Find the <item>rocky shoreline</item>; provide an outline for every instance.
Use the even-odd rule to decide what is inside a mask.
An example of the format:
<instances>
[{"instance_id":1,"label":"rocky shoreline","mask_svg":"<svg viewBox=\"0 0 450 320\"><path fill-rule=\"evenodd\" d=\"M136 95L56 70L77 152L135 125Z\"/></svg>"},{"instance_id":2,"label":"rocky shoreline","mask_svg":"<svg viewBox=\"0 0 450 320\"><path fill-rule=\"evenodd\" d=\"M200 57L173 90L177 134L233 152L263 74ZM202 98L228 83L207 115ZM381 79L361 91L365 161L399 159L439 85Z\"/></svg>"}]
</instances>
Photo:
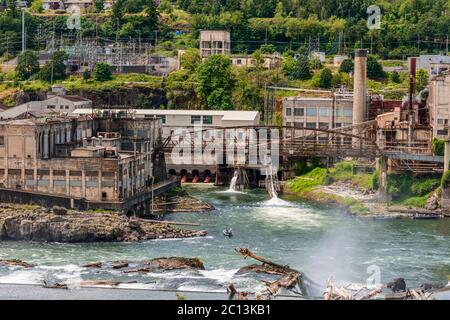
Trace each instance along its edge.
<instances>
[{"instance_id":1,"label":"rocky shoreline","mask_svg":"<svg viewBox=\"0 0 450 320\"><path fill-rule=\"evenodd\" d=\"M394 219L411 218L417 215L426 215L430 216L443 217L447 215L440 210L435 196L431 196L425 209L414 209L399 205L389 206L388 204L379 202L377 193L362 189L350 183L341 182L337 182L330 185L319 186L302 194L292 193L310 201L320 204L328 205L332 205L344 210L348 213L355 216L363 218L384 219Z\"/></svg>"},{"instance_id":2,"label":"rocky shoreline","mask_svg":"<svg viewBox=\"0 0 450 320\"><path fill-rule=\"evenodd\" d=\"M58 207L49 209L33 205L24 205L0 203L0 240L18 240L73 243L82 242L135 242L144 240L197 237L206 235L206 231L189 230L166 223L160 223L156 221L147 221L143 219L131 218L115 213L93 212L81 212Z\"/></svg>"}]
</instances>

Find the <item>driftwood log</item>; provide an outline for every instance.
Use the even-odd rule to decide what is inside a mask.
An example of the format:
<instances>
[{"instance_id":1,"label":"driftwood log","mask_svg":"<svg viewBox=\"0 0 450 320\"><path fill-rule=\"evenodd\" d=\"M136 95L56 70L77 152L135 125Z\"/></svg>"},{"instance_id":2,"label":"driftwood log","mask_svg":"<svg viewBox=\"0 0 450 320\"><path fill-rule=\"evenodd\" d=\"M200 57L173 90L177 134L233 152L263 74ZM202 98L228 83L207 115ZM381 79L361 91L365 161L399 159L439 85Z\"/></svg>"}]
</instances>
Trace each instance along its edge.
<instances>
[{"instance_id":1,"label":"driftwood log","mask_svg":"<svg viewBox=\"0 0 450 320\"><path fill-rule=\"evenodd\" d=\"M263 257L257 255L252 252L247 248L235 248L235 251L243 255L244 259L250 257L258 261L262 262L262 266L254 265L248 266L241 269L240 271L245 270L242 272L248 271L263 272L271 274L281 275L281 278L273 282L265 281L267 294L271 295L276 296L282 288L291 288L299 284L302 273L296 270L292 269L288 266L284 266L273 262Z\"/></svg>"},{"instance_id":2,"label":"driftwood log","mask_svg":"<svg viewBox=\"0 0 450 320\"><path fill-rule=\"evenodd\" d=\"M46 281L42 282L44 283L43 287L45 288L54 289L68 289L68 286L65 284L58 283L50 284Z\"/></svg>"}]
</instances>

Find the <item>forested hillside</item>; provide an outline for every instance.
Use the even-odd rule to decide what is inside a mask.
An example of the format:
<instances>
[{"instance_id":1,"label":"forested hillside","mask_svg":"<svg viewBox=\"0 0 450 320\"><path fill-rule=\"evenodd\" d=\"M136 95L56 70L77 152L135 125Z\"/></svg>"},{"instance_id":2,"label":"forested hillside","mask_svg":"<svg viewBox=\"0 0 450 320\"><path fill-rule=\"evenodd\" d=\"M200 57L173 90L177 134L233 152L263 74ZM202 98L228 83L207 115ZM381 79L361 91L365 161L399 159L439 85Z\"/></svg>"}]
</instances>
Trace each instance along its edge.
<instances>
[{"instance_id":1,"label":"forested hillside","mask_svg":"<svg viewBox=\"0 0 450 320\"><path fill-rule=\"evenodd\" d=\"M27 48L42 47L47 44L54 31L58 38L73 39L78 35L108 39L139 37L143 40L156 41L170 50L174 48L196 46L198 31L202 29L225 29L232 32L232 52L252 52L262 45L269 45L270 49L282 52L287 50L300 51L305 50L312 46L330 54L352 49L356 47L371 47L374 53L385 59L399 59L422 52L438 52L446 49L450 23L450 0L444 0L259 0L162 0L158 7L153 0L129 0L117 1L113 8L107 11L101 10L103 0L95 0L95 5L81 18L82 26L81 31L68 29L66 25L68 15L63 12L46 14L41 7L42 0L34 0L26 14L27 36ZM21 48L21 12L13 7L14 0L8 0L11 8L0 13L0 56L7 54L13 55ZM379 5L382 14L380 30L369 30L366 25L368 16L367 7L373 4Z\"/></svg>"}]
</instances>

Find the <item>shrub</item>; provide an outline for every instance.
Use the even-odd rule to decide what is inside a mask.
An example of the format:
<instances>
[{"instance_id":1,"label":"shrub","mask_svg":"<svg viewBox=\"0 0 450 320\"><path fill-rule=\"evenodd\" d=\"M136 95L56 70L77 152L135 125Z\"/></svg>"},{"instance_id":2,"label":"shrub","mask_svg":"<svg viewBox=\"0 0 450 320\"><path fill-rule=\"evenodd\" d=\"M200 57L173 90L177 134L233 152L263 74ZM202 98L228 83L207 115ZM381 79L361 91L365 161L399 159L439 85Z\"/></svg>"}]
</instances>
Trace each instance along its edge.
<instances>
[{"instance_id":1,"label":"shrub","mask_svg":"<svg viewBox=\"0 0 450 320\"><path fill-rule=\"evenodd\" d=\"M94 75L94 79L98 81L107 81L112 79L112 75L110 67L110 65L106 63L102 62L98 62L95 66L93 74Z\"/></svg>"},{"instance_id":2,"label":"shrub","mask_svg":"<svg viewBox=\"0 0 450 320\"><path fill-rule=\"evenodd\" d=\"M433 138L432 144L434 153L435 155L442 156L444 155L444 151L445 147L444 141L437 138Z\"/></svg>"}]
</instances>

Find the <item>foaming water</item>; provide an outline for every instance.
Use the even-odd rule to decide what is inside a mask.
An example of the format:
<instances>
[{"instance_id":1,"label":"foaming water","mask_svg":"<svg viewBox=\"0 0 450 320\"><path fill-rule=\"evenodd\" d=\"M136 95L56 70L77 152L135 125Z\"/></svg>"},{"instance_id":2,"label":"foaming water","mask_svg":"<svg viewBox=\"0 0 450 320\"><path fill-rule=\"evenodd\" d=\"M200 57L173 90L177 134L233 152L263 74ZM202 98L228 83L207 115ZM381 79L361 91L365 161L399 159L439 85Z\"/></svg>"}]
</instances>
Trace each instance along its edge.
<instances>
[{"instance_id":1,"label":"foaming water","mask_svg":"<svg viewBox=\"0 0 450 320\"><path fill-rule=\"evenodd\" d=\"M312 280L324 286L327 278L333 276L336 283L365 283L367 276L367 266L376 265L381 269L381 278L384 283L396 277L404 277L409 287L426 282L446 281L450 270L450 252L447 245L450 240L450 219L428 220L391 220L375 221L367 219L358 219L344 214L337 209L324 209L300 201L293 197L274 197L268 200L265 191L252 190L244 194L239 192L228 193L223 189L194 186L186 189L193 195L214 205L217 210L205 213L179 213L164 216L165 220L200 223L200 228L208 232L208 237L168 240L155 240L136 243L53 244L30 242L0 242L0 258L5 259L16 258L35 264L34 268L27 269L0 267L0 283L42 284L43 280L67 283L74 286L85 280L112 280L124 282L120 287L135 288L180 289L218 291L224 292L231 281L241 291L262 289L261 275L236 273L239 268L255 262L243 259L233 249L238 246L247 247L260 255L304 272ZM142 273L124 273L120 270L79 268L83 264L99 261L128 260L133 267L141 262L155 258L172 256L195 257L202 259L206 270L179 270ZM223 237L222 230L226 227L231 227L235 235L231 238Z\"/></svg>"},{"instance_id":2,"label":"foaming water","mask_svg":"<svg viewBox=\"0 0 450 320\"><path fill-rule=\"evenodd\" d=\"M266 207L296 207L296 205L290 202L277 197L276 195L269 200L265 201L262 205Z\"/></svg>"}]
</instances>

